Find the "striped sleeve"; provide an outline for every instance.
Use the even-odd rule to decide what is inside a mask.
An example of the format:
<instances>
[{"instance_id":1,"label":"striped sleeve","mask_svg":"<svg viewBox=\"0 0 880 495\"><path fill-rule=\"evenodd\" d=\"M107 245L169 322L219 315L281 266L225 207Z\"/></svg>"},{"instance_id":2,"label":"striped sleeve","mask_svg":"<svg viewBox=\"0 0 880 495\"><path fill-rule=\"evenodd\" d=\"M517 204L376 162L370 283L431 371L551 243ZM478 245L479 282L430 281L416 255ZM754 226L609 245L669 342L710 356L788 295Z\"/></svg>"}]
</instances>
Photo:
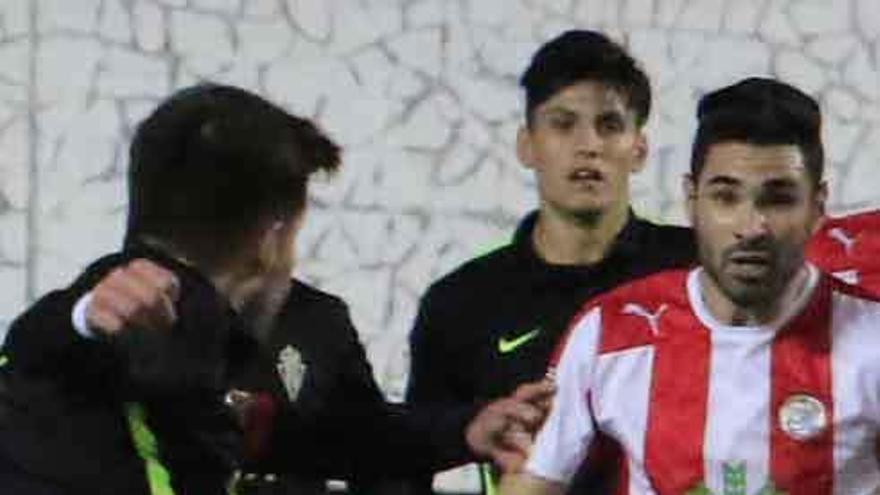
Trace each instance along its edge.
<instances>
[{"instance_id":1,"label":"striped sleeve","mask_svg":"<svg viewBox=\"0 0 880 495\"><path fill-rule=\"evenodd\" d=\"M600 308L595 308L583 315L573 328L563 348L555 367L550 369L558 389L548 418L538 434L526 468L530 474L557 482L568 483L585 457L595 433L592 416L588 402L594 365L598 355L599 336L601 331Z\"/></svg>"}]
</instances>

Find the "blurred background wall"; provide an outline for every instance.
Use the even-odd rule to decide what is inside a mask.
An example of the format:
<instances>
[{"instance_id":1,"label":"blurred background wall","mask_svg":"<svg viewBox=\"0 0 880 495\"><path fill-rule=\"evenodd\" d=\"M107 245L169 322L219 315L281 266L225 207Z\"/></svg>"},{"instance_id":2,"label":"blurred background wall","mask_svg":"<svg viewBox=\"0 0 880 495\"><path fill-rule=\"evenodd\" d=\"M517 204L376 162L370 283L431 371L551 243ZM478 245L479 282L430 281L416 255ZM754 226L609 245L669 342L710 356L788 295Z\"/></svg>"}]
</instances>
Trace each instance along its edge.
<instances>
[{"instance_id":1,"label":"blurred background wall","mask_svg":"<svg viewBox=\"0 0 880 495\"><path fill-rule=\"evenodd\" d=\"M126 152L133 128L161 98L177 88L202 80L220 81L255 90L295 112L315 118L347 150L340 175L315 182L305 229L299 241L298 276L347 299L381 384L391 398L400 398L405 385L406 337L421 293L429 282L470 257L507 240L517 219L535 204L534 180L516 161L513 144L523 109L516 81L537 45L569 27L600 29L625 43L651 74L656 104L648 126L651 148L648 168L635 178L633 192L639 213L658 220L683 222L679 186L688 160L696 99L706 91L748 75L776 75L819 97L824 112L832 213L880 206L880 59L880 7L875 0L0 0L0 334L23 307L51 288L68 283L86 262L119 246L124 222Z\"/></svg>"}]
</instances>

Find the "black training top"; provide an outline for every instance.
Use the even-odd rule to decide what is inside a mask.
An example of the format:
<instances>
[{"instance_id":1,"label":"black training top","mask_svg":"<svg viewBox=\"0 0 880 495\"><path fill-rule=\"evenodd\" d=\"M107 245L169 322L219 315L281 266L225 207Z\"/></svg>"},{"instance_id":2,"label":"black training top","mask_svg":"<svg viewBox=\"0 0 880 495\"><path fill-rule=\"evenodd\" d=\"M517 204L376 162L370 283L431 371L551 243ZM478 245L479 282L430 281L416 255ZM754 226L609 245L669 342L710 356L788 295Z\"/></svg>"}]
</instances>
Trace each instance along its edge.
<instances>
[{"instance_id":1,"label":"black training top","mask_svg":"<svg viewBox=\"0 0 880 495\"><path fill-rule=\"evenodd\" d=\"M223 401L229 379L255 350L255 342L247 335L230 306L207 279L193 269L146 247L135 246L96 261L67 289L54 291L39 300L12 324L2 350L5 362L0 371L0 477L11 492L50 494L84 493L133 495L159 493L162 485L177 493L223 494L237 462L240 436L235 418ZM132 330L114 338L84 338L75 331L70 317L74 303L112 269L136 258L148 258L175 272L181 283L181 295L176 304L178 318L173 328L166 332Z\"/></svg>"},{"instance_id":2,"label":"black training top","mask_svg":"<svg viewBox=\"0 0 880 495\"><path fill-rule=\"evenodd\" d=\"M427 408L411 410L403 406L386 403L374 379L365 351L342 300L296 280L275 325L261 344L259 354L234 381L235 388L252 392L268 393L279 409L265 450L260 456L245 463L239 493L295 493L299 494L324 493L324 481L328 478L354 481L354 492L367 492L380 480L408 475L422 471L440 469L468 461L470 456L463 437L465 426L476 410L468 405L441 409Z\"/></svg>"},{"instance_id":3,"label":"black training top","mask_svg":"<svg viewBox=\"0 0 880 495\"><path fill-rule=\"evenodd\" d=\"M179 494L222 494L237 467L242 470L239 492L245 494L277 489L299 494L320 493L327 478L349 479L362 486L383 479L452 466L470 460L463 432L476 409L470 405L415 410L384 402L343 301L295 280L273 329L261 340L254 339L222 297L200 273L145 247L132 246L122 253L108 256L91 265L69 288L48 294L15 321L4 344L0 369L0 483L11 491L44 495L77 493L145 495L159 492L164 484ZM166 332L129 331L114 339L86 339L75 332L70 318L74 304L112 269L138 257L150 259L174 271L181 281L181 295L176 305L178 323ZM240 429L224 399L230 388L269 396L277 412L269 424L263 424L270 437L257 457L240 460Z\"/></svg>"},{"instance_id":4,"label":"black training top","mask_svg":"<svg viewBox=\"0 0 880 495\"><path fill-rule=\"evenodd\" d=\"M410 337L412 362L408 398L413 404L436 403L468 403L496 398L510 393L520 384L544 377L550 355L571 320L587 300L622 283L668 268L689 265L696 259L691 229L674 226L661 226L631 215L602 262L590 265L556 265L545 262L534 249L532 235L538 212L533 212L522 220L510 244L467 262L431 285L422 299L418 316Z\"/></svg>"}]
</instances>

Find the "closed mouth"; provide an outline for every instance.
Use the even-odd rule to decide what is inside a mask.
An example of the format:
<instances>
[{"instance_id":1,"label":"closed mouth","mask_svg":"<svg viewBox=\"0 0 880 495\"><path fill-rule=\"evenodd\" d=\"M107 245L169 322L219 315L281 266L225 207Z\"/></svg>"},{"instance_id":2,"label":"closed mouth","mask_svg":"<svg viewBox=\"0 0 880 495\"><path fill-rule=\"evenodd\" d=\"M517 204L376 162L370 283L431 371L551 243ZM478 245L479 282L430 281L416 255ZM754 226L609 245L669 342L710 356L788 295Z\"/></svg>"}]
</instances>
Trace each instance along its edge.
<instances>
[{"instance_id":1,"label":"closed mouth","mask_svg":"<svg viewBox=\"0 0 880 495\"><path fill-rule=\"evenodd\" d=\"M750 265L769 265L772 261L772 253L761 251L749 251L747 252L738 252L734 253L728 258L732 263Z\"/></svg>"}]
</instances>

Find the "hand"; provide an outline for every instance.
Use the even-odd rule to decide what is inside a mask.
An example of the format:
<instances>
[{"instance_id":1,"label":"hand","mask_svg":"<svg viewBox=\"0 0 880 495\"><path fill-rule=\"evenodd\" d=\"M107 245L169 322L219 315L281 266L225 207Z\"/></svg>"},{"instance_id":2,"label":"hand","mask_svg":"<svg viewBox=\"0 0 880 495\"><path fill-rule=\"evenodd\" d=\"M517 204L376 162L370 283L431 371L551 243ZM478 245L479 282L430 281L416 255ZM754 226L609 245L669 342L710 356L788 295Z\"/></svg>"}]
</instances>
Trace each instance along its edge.
<instances>
[{"instance_id":1,"label":"hand","mask_svg":"<svg viewBox=\"0 0 880 495\"><path fill-rule=\"evenodd\" d=\"M264 392L249 392L232 388L224 397L224 403L230 408L242 431L242 455L244 459L252 462L260 460L268 449L270 442L278 407L271 394Z\"/></svg>"},{"instance_id":2,"label":"hand","mask_svg":"<svg viewBox=\"0 0 880 495\"><path fill-rule=\"evenodd\" d=\"M172 327L177 318L174 303L179 296L179 282L174 273L148 260L138 259L113 270L100 281L91 291L92 297L86 310L86 323L91 331L113 336L132 328L142 328L150 330L166 330Z\"/></svg>"},{"instance_id":3,"label":"hand","mask_svg":"<svg viewBox=\"0 0 880 495\"><path fill-rule=\"evenodd\" d=\"M469 424L465 434L467 443L473 452L482 457L488 457L505 472L518 472L527 458L535 434L542 424L547 415L555 388L549 379L522 385L510 396L492 402L483 408Z\"/></svg>"}]
</instances>

